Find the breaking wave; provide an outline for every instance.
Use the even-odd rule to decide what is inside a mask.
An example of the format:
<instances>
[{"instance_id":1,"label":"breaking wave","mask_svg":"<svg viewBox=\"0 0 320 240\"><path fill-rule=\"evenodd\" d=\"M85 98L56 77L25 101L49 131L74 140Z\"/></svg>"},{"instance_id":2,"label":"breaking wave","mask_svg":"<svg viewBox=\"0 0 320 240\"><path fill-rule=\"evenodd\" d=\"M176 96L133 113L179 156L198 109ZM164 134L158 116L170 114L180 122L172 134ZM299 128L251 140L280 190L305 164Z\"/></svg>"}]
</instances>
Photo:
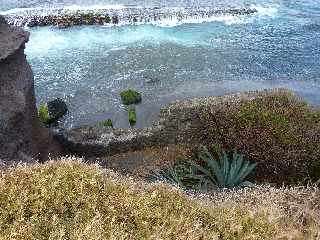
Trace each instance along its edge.
<instances>
[{"instance_id":1,"label":"breaking wave","mask_svg":"<svg viewBox=\"0 0 320 240\"><path fill-rule=\"evenodd\" d=\"M192 23L198 23L218 21L228 24L238 24L250 22L250 16L254 15L263 16L269 16L273 15L277 12L276 8L257 6L253 6L246 8L227 8L223 9L213 8L149 8L132 6L116 5L108 5L106 6L93 6L89 7L73 6L61 8L22 8L14 9L0 13L5 16L9 23L16 26L28 27L52 25L56 25L60 27L68 27L76 25L99 25L112 26L116 25L151 24L163 27L171 27L183 24Z\"/></svg>"}]
</instances>

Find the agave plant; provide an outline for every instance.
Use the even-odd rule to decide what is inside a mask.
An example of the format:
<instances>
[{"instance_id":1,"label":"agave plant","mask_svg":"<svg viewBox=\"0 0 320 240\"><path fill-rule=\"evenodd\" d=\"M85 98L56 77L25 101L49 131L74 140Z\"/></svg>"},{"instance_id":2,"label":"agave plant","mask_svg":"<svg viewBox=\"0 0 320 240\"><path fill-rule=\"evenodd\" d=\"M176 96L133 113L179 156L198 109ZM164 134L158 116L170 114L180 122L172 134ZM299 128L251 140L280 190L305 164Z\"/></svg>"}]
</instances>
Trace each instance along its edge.
<instances>
[{"instance_id":1,"label":"agave plant","mask_svg":"<svg viewBox=\"0 0 320 240\"><path fill-rule=\"evenodd\" d=\"M248 161L244 159L244 155L238 153L235 149L232 155L232 160L230 161L229 156L225 151L221 151L217 148L216 148L219 160L217 161L208 150L205 146L202 151L199 155L199 157L204 163L203 167L195 163L191 163L201 174L203 178L207 179L210 183L220 188L226 188L241 187L250 186L253 184L250 182L244 180L253 170L256 166L256 163L252 164Z\"/></svg>"},{"instance_id":2,"label":"agave plant","mask_svg":"<svg viewBox=\"0 0 320 240\"><path fill-rule=\"evenodd\" d=\"M206 186L207 186L206 182L207 180L200 175L197 174L198 171L197 168L188 162L184 161L186 162L182 162L174 164L170 164L167 168L160 170L154 171L151 176L152 179L161 180L159 181L164 181L172 185L178 186L182 188L187 189L206 190Z\"/></svg>"}]
</instances>

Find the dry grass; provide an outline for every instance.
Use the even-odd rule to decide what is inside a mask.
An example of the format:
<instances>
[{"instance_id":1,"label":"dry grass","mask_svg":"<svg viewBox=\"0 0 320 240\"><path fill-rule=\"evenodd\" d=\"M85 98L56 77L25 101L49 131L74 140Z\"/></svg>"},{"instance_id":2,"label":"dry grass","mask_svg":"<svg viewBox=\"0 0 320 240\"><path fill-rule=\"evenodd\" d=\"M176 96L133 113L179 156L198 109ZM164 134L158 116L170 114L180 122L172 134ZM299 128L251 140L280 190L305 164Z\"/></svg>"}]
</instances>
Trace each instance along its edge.
<instances>
[{"instance_id":1,"label":"dry grass","mask_svg":"<svg viewBox=\"0 0 320 240\"><path fill-rule=\"evenodd\" d=\"M137 182L129 178L124 178L110 171L106 171L94 165L87 165L75 159L63 159L56 162L50 162L42 165L24 166L18 166L1 172L0 179L0 239L193 239L319 239L319 188L289 188L277 189L269 187L261 187L249 190L237 190L226 192L217 192L209 196L190 196L180 190L168 186L162 183L152 184Z\"/></svg>"}]
</instances>

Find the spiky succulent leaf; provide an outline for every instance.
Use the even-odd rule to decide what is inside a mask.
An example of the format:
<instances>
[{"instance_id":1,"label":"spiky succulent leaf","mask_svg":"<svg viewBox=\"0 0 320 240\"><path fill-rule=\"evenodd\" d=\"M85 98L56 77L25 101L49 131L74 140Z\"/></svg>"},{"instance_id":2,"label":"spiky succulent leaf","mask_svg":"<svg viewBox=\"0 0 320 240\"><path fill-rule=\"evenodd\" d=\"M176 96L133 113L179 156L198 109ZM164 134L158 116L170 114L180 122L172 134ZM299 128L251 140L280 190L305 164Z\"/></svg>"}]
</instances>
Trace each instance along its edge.
<instances>
[{"instance_id":1,"label":"spiky succulent leaf","mask_svg":"<svg viewBox=\"0 0 320 240\"><path fill-rule=\"evenodd\" d=\"M207 190L209 185L212 185L223 188L241 187L252 186L252 183L243 180L253 171L257 164L252 164L248 161L244 159L244 155L240 154L239 155L235 149L232 155L228 155L225 151L216 152L219 158L217 161L205 146L202 151L198 155L199 159L203 161L201 165L194 161L191 161L169 166L166 170L158 172L157 178L164 180L172 184L177 185L183 188L191 188L199 190Z\"/></svg>"},{"instance_id":2,"label":"spiky succulent leaf","mask_svg":"<svg viewBox=\"0 0 320 240\"><path fill-rule=\"evenodd\" d=\"M237 161L235 160L233 160L231 164L230 170L227 180L226 185L229 186L233 185L234 178L236 174L237 165Z\"/></svg>"},{"instance_id":3,"label":"spiky succulent leaf","mask_svg":"<svg viewBox=\"0 0 320 240\"><path fill-rule=\"evenodd\" d=\"M208 148L204 148L204 153L202 159L207 165L209 169L209 172L211 172L215 175L209 177L214 180L213 182L218 185L220 186L221 184L223 185L224 180L224 176L222 168L218 161L215 160L211 154L207 149ZM211 173L210 175L212 175Z\"/></svg>"},{"instance_id":4,"label":"spiky succulent leaf","mask_svg":"<svg viewBox=\"0 0 320 240\"><path fill-rule=\"evenodd\" d=\"M244 155L238 154L236 150L234 150L231 163L230 164L229 155L225 151L221 151L218 153L219 161L215 160L210 153L205 147L203 151L199 156L205 163L208 169L204 167L198 166L199 171L208 176L205 176L212 181L212 183L220 187L232 187L241 186L244 180L253 170L256 166L256 164L250 164L250 162L244 160ZM211 173L215 174L213 177Z\"/></svg>"},{"instance_id":5,"label":"spiky succulent leaf","mask_svg":"<svg viewBox=\"0 0 320 240\"><path fill-rule=\"evenodd\" d=\"M237 182L239 183L243 182L246 177L251 173L256 166L257 165L256 163L252 164L249 163L251 162L247 161L248 165L246 165L246 167L242 173L241 171L241 174L239 175L241 175Z\"/></svg>"},{"instance_id":6,"label":"spiky succulent leaf","mask_svg":"<svg viewBox=\"0 0 320 240\"><path fill-rule=\"evenodd\" d=\"M228 182L228 176L230 172L230 166L227 153L224 150L222 155L223 157L223 176L224 174L223 184L222 182L223 186L226 186L227 180Z\"/></svg>"},{"instance_id":7,"label":"spiky succulent leaf","mask_svg":"<svg viewBox=\"0 0 320 240\"><path fill-rule=\"evenodd\" d=\"M195 163L192 163L193 166L196 167L199 172L203 173L202 177L203 176L209 178L211 181L212 182L215 184L217 184L217 182L213 174L211 174L211 172L203 167Z\"/></svg>"}]
</instances>

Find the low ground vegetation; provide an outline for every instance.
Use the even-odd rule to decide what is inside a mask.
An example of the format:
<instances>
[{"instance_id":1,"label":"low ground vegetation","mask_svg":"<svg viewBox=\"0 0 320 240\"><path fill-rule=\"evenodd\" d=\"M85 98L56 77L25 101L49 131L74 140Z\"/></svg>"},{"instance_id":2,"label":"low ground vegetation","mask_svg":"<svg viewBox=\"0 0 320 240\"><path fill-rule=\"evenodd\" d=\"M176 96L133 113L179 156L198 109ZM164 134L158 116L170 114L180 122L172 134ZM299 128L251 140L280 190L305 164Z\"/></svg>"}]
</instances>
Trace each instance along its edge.
<instances>
[{"instance_id":1,"label":"low ground vegetation","mask_svg":"<svg viewBox=\"0 0 320 240\"><path fill-rule=\"evenodd\" d=\"M51 124L55 122L55 119L54 119L50 117L47 105L42 103L43 104L40 104L38 111L38 115L39 119L42 123L47 125Z\"/></svg>"},{"instance_id":2,"label":"low ground vegetation","mask_svg":"<svg viewBox=\"0 0 320 240\"><path fill-rule=\"evenodd\" d=\"M258 164L255 179L261 181L275 182L279 184L297 182L312 178L317 179L320 175L320 110L313 108L293 95L288 93L282 94L272 95L245 101L237 102L213 107L200 112L199 115L201 129L198 133L201 144L205 145L210 147L215 144L220 144L222 148L227 150L236 148L240 152L246 155L250 161Z\"/></svg>"},{"instance_id":3,"label":"low ground vegetation","mask_svg":"<svg viewBox=\"0 0 320 240\"><path fill-rule=\"evenodd\" d=\"M192 189L204 191L208 191L209 188L235 188L252 186L253 184L246 180L247 176L253 172L257 164L249 162L243 154L239 154L235 149L231 154L223 151L216 145L211 153L206 147L203 147L197 158L190 160L184 160L172 163L167 168L155 171L151 175L151 179L162 180L185 189Z\"/></svg>"},{"instance_id":4,"label":"low ground vegetation","mask_svg":"<svg viewBox=\"0 0 320 240\"><path fill-rule=\"evenodd\" d=\"M1 171L0 180L0 239L317 239L319 235L319 200L320 192L317 187L287 188L276 189L268 186L255 187L248 189L213 192L211 196L207 195L187 194L180 190L162 183L150 184L123 177L107 170L103 170L95 165L87 165L75 159L63 159L58 161L40 165L20 166Z\"/></svg>"},{"instance_id":5,"label":"low ground vegetation","mask_svg":"<svg viewBox=\"0 0 320 240\"><path fill-rule=\"evenodd\" d=\"M87 165L76 159L64 159L40 165L18 166L0 171L0 239L320 239L320 190L317 185L320 181L320 110L311 107L288 92L282 94L269 95L253 99L234 102L196 109L198 127L194 134L196 141L186 144L181 151L174 152L173 156L163 153L165 161L158 155L160 170L153 171L153 182L149 183L129 177L124 177L94 165ZM46 106L40 106L39 117L45 120L50 117ZM128 108L128 116L130 123L136 123L136 113ZM220 146L227 151L212 150L214 146ZM272 187L267 183L275 183L282 187ZM106 120L103 125L109 126L112 121ZM144 171L150 166L141 165Z\"/></svg>"}]
</instances>

